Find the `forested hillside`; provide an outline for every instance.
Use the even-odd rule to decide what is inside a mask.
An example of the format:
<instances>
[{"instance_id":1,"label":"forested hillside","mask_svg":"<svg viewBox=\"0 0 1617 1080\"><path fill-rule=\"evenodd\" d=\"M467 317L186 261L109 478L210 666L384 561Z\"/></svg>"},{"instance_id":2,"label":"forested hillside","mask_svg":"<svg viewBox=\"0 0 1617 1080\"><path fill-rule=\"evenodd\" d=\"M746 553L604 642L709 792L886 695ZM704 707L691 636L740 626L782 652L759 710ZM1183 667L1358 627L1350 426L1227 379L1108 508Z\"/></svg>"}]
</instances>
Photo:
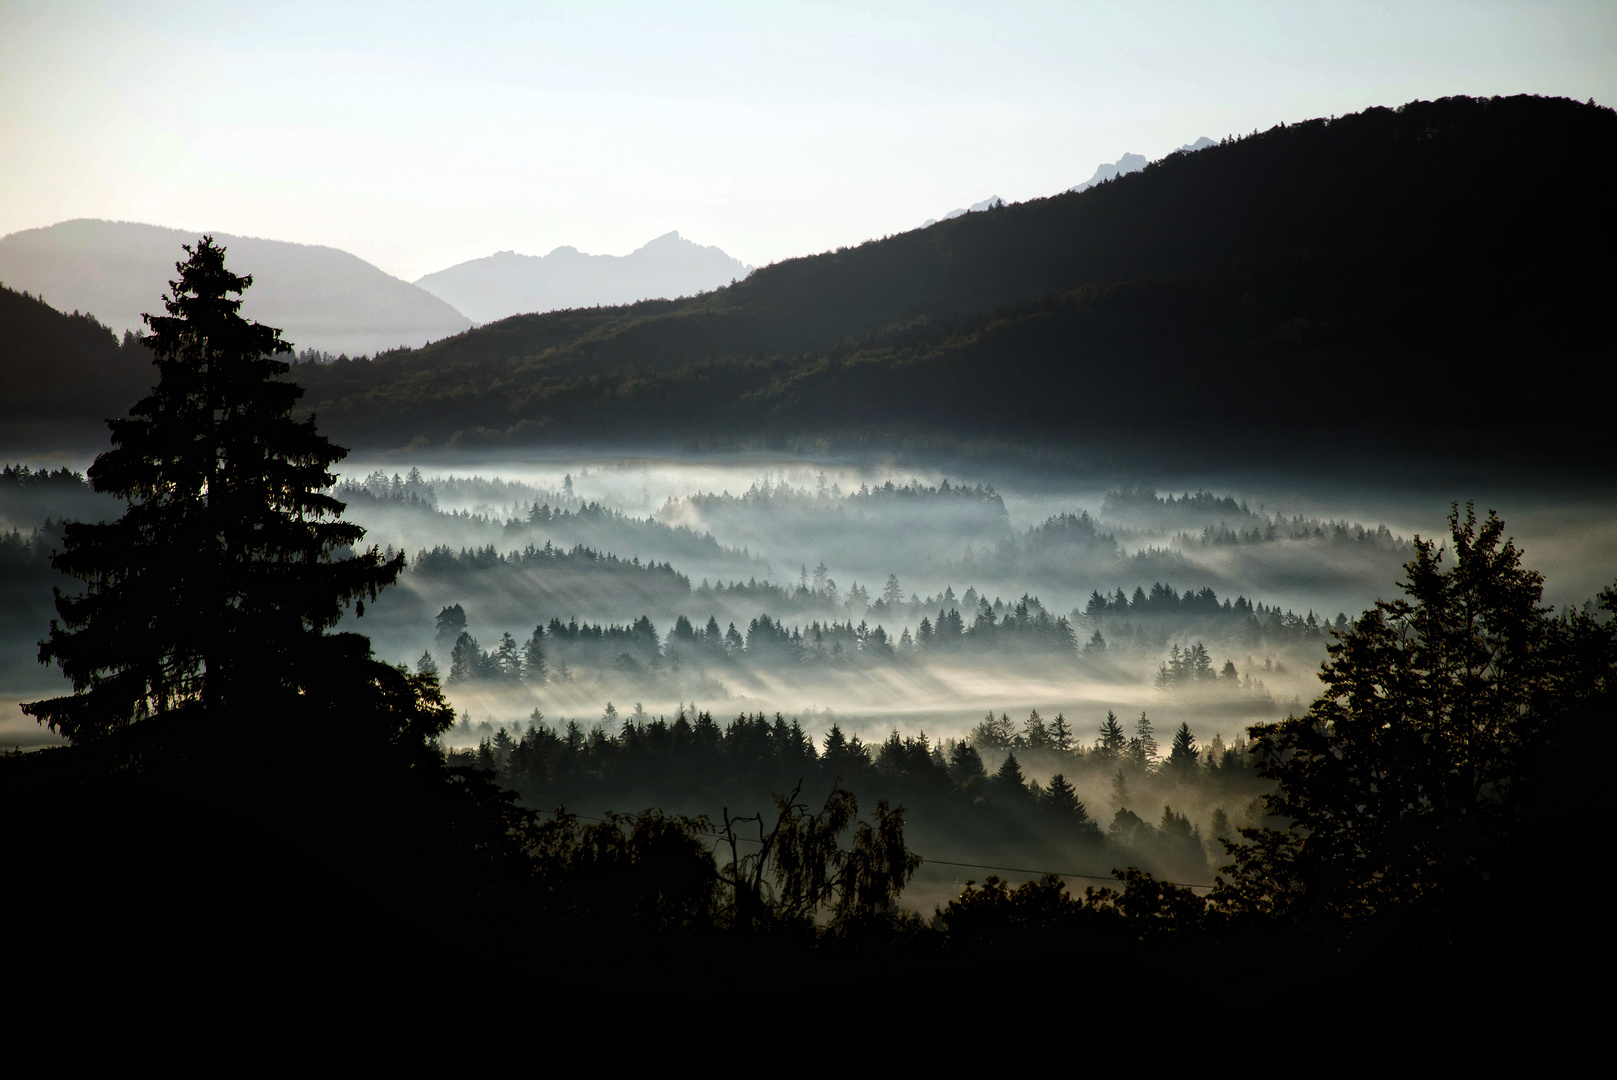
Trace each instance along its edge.
<instances>
[{"instance_id":1,"label":"forested hillside","mask_svg":"<svg viewBox=\"0 0 1617 1080\"><path fill-rule=\"evenodd\" d=\"M739 284L693 299L515 317L421 349L300 371L310 406L340 439L374 445L488 442L730 440L911 431L1133 447L1191 442L1237 457L1242 448L1220 434L1273 410L1307 422L1303 446L1373 454L1380 439L1454 452L1456 440L1485 435L1499 415L1552 410L1560 422L1510 451L1570 459L1587 448L1593 407L1610 389L1606 326L1612 296L1614 212L1604 187L1617 151L1617 114L1564 99L1451 99L1276 127L1162 162L1087 190L972 214L921 230L764 268ZM1515 377L1530 363L1540 386L1526 405ZM1467 454L1500 449L1487 439L1464 448Z\"/></svg>"},{"instance_id":2,"label":"forested hillside","mask_svg":"<svg viewBox=\"0 0 1617 1080\"><path fill-rule=\"evenodd\" d=\"M145 394L157 379L150 352L129 336L122 342L90 313L61 313L38 297L0 285L0 374L6 390L0 397L0 441L15 445L31 439L36 443L76 437L105 442L104 418L123 415L130 403Z\"/></svg>"}]
</instances>

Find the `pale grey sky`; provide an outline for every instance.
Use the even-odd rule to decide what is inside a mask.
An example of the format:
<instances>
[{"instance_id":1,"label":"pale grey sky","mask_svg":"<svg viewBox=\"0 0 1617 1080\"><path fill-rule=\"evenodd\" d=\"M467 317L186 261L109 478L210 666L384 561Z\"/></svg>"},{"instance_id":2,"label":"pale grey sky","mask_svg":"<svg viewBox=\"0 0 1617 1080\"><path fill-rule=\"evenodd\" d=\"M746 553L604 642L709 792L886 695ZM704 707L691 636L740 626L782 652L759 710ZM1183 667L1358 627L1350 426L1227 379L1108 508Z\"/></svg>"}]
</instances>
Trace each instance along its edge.
<instances>
[{"instance_id":1,"label":"pale grey sky","mask_svg":"<svg viewBox=\"0 0 1617 1080\"><path fill-rule=\"evenodd\" d=\"M1421 98L1530 92L1617 103L1617 2L1272 3L658 4L28 3L0 0L0 235L80 216L128 220L338 246L407 279L504 248L539 255L565 243L593 253L622 254L671 229L756 265L904 230L996 192L1011 202L1061 191L1128 150L1154 158L1190 140Z\"/></svg>"}]
</instances>

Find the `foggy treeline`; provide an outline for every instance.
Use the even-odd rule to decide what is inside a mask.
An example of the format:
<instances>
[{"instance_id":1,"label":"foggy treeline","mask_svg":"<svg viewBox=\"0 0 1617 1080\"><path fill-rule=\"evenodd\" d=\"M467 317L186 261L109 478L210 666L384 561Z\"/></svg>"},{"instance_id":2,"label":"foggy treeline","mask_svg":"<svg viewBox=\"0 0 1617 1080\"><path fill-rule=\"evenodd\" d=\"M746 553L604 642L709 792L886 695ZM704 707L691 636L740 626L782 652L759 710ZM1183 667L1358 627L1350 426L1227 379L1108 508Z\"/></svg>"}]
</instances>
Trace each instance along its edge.
<instances>
[{"instance_id":1,"label":"foggy treeline","mask_svg":"<svg viewBox=\"0 0 1617 1080\"><path fill-rule=\"evenodd\" d=\"M1076 507L1018 529L998 491L984 484L859 479L843 468L809 473L799 485L770 471L740 490L653 497L645 471L582 464L523 479L426 473L417 467L353 474L333 490L386 553L407 557L401 583L370 604L363 627L398 661L414 664L428 652L454 691L507 716L537 708L574 715L613 699L640 699L666 711L691 698L802 714L813 707L889 715L913 732L931 708L943 708L957 726L972 708L1003 700L1033 676L1039 705L1091 699L1127 711L1140 693L1192 693L1169 708L1212 707L1225 736L1292 699L1357 597L1334 586L1344 574L1373 587L1371 574L1337 553L1344 544L1398 559L1408 546L1384 527L1251 510L1232 497L1196 491L1179 498L1136 486L1107 490L1093 511ZM6 560L19 600L8 627L26 642L49 611L49 521L105 515L110 505L67 469L46 474L11 468L0 486L0 510L32 525L11 535ZM1204 522L1207 529L1247 529L1257 550L1285 549L1275 576L1312 576L1314 601L1341 603L1334 617L1214 589L1230 575L1171 548L1182 527ZM524 669L512 657L545 657L543 670ZM1172 569L1184 590L1144 572ZM659 483L690 483L676 465ZM26 671L26 653L18 648L8 662Z\"/></svg>"},{"instance_id":2,"label":"foggy treeline","mask_svg":"<svg viewBox=\"0 0 1617 1080\"><path fill-rule=\"evenodd\" d=\"M915 849L936 858L1022 860L1105 878L1113 866L1136 865L1179 883L1211 884L1211 865L1223 857L1219 838L1238 839L1237 827L1261 824L1263 784L1256 775L1246 743L1199 745L1187 725L1159 740L1146 715L1126 724L1111 713L1081 737L1061 713L1047 720L1035 710L1019 723L992 713L962 739L891 734L868 744L834 724L819 742L796 720L744 713L720 724L709 712L681 709L672 719L613 708L588 728L574 720L559 726L536 714L523 729L461 720L449 738L474 746L449 751L449 761L490 771L535 807L653 805L673 812L700 813L712 806L767 807L775 794L807 778L811 791L827 790L838 781L865 798L885 799L908 808L907 826Z\"/></svg>"}]
</instances>

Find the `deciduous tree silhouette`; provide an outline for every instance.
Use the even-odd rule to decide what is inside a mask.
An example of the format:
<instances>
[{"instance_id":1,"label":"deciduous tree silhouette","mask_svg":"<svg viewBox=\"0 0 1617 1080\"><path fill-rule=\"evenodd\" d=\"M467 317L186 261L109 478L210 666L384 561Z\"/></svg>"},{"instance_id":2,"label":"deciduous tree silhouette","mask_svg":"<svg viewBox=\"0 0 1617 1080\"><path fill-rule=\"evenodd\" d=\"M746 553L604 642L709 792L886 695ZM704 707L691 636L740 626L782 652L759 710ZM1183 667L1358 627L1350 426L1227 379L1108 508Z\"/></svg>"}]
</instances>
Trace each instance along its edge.
<instances>
[{"instance_id":1,"label":"deciduous tree silhouette","mask_svg":"<svg viewBox=\"0 0 1617 1080\"><path fill-rule=\"evenodd\" d=\"M718 880L711 855L702 839L709 829L707 818L666 815L651 809L636 815L608 814L606 821L585 825L561 808L551 820L537 821L522 830L527 854L533 863L540 912L545 918L592 929L607 939L595 937L587 942L587 948L610 948L618 939L640 940L645 936L712 929L717 908Z\"/></svg>"},{"instance_id":2,"label":"deciduous tree silhouette","mask_svg":"<svg viewBox=\"0 0 1617 1080\"><path fill-rule=\"evenodd\" d=\"M798 801L802 786L801 780L789 795L776 797L777 814L774 825L766 834L763 814L737 818L724 811L724 839L732 858L719 874L720 881L730 889L734 904L733 919L739 928L803 925L828 909L833 928L844 928L890 909L922 861L906 849L904 839L904 809L880 800L870 821L858 823L850 847L841 847L841 835L858 819L856 796L836 782L819 814L811 814L807 805ZM758 849L742 856L737 825L756 824Z\"/></svg>"},{"instance_id":3,"label":"deciduous tree silhouette","mask_svg":"<svg viewBox=\"0 0 1617 1080\"><path fill-rule=\"evenodd\" d=\"M1452 564L1435 542L1418 540L1403 588L1409 599L1378 602L1333 643L1321 672L1326 692L1305 715L1252 729L1259 772L1277 782L1266 812L1290 822L1289 828L1242 828L1245 844L1227 845L1235 864L1213 898L1226 911L1273 916L1314 926L1334 936L1369 921L1415 917L1425 940L1455 924L1454 912L1506 893L1550 751L1566 743L1582 723L1608 719L1617 685L1617 620L1599 620L1591 610L1556 618L1541 606L1542 577L1520 566L1520 554L1493 513L1480 526L1470 506L1462 519L1457 506L1450 519ZM1617 589L1607 588L1599 602L1608 613L1617 610Z\"/></svg>"}]
</instances>

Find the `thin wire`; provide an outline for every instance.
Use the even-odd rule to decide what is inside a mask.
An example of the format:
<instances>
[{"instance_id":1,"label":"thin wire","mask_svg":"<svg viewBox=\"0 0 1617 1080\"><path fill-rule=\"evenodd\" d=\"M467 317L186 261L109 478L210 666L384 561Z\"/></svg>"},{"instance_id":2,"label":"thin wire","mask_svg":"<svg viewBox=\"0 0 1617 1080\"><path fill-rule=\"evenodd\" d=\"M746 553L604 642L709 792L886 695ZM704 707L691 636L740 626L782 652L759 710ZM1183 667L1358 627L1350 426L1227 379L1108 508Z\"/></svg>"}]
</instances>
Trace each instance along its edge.
<instances>
[{"instance_id":1,"label":"thin wire","mask_svg":"<svg viewBox=\"0 0 1617 1080\"><path fill-rule=\"evenodd\" d=\"M1042 875L1051 874L1064 878L1081 878L1094 880L1111 881L1118 880L1113 876L1091 875L1087 874L982 865L931 859L924 859L925 863L936 865ZM1211 889L1215 887L1211 884L1162 881L1162 884L1178 887L1194 889L1200 888Z\"/></svg>"}]
</instances>

